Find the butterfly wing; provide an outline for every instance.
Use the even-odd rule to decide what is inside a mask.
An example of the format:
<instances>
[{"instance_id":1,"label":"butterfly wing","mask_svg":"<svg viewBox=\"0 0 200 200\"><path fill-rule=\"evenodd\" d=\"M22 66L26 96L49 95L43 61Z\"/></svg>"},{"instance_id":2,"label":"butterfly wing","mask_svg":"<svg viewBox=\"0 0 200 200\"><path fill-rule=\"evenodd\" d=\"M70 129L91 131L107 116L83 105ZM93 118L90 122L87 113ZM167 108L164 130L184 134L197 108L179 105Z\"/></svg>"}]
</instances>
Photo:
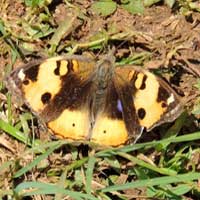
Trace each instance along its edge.
<instances>
[{"instance_id":1,"label":"butterfly wing","mask_svg":"<svg viewBox=\"0 0 200 200\"><path fill-rule=\"evenodd\" d=\"M114 70L112 78L109 82L108 89L107 87L107 92L105 95L105 104L101 110L98 114L93 128L91 140L97 143L103 144L109 146L118 146L126 143L132 141L136 141L136 140L142 132L143 128L140 124L136 111L135 107L133 105L133 92L132 87L125 77L126 75L118 71ZM110 61L110 65L112 68L112 64Z\"/></svg>"},{"instance_id":2,"label":"butterfly wing","mask_svg":"<svg viewBox=\"0 0 200 200\"><path fill-rule=\"evenodd\" d=\"M41 61L37 63L28 64L28 66L24 66L13 71L7 80L8 88L20 98L22 97L25 103L42 120L53 133L67 138L78 139L84 139L88 133L90 128L88 99L91 91L93 81L90 79L95 70L95 64L93 60L77 56L73 56L68 58L60 57L55 57Z\"/></svg>"},{"instance_id":3,"label":"butterfly wing","mask_svg":"<svg viewBox=\"0 0 200 200\"><path fill-rule=\"evenodd\" d=\"M104 104L100 105L102 106L98 113L96 117L94 126L92 130L91 138L90 140L96 143L101 144L107 146L118 146L125 143L128 139L129 135L127 130L126 125L124 122L122 109L121 106L122 106L117 92L114 86L114 84L111 79L110 81L105 94L104 93L105 99Z\"/></svg>"},{"instance_id":4,"label":"butterfly wing","mask_svg":"<svg viewBox=\"0 0 200 200\"><path fill-rule=\"evenodd\" d=\"M138 69L138 67L130 66L126 66L116 67L114 79L115 86L116 88L123 106L124 118L130 137L136 139L141 133L141 129L136 126L138 124L139 126L147 129L147 131L151 130L154 127L166 122L171 122L181 114L182 108L180 100L178 96L172 88L164 81L153 74L146 70ZM136 130L132 130L130 123L137 127ZM130 113L129 116L126 116L126 113ZM128 102L127 99L131 99Z\"/></svg>"}]
</instances>

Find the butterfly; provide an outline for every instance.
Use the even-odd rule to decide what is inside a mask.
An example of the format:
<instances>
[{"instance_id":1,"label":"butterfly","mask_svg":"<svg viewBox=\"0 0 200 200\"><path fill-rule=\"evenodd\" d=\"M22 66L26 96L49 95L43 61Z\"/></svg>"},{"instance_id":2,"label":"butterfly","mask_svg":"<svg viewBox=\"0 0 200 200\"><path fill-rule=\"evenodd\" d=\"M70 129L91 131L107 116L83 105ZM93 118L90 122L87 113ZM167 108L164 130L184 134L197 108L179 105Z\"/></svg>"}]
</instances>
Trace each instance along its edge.
<instances>
[{"instance_id":1,"label":"butterfly","mask_svg":"<svg viewBox=\"0 0 200 200\"><path fill-rule=\"evenodd\" d=\"M136 142L142 133L144 128L148 131L161 124L175 120L182 113L182 106L180 98L172 88L163 80L147 70L137 66L129 65L116 66L114 57L112 53L109 53L98 61L87 57L75 55L69 56L58 56L29 63L12 71L6 79L6 85L15 98L23 101L48 129L51 133L60 137L79 141L90 141L105 146L116 146Z\"/></svg>"}]
</instances>

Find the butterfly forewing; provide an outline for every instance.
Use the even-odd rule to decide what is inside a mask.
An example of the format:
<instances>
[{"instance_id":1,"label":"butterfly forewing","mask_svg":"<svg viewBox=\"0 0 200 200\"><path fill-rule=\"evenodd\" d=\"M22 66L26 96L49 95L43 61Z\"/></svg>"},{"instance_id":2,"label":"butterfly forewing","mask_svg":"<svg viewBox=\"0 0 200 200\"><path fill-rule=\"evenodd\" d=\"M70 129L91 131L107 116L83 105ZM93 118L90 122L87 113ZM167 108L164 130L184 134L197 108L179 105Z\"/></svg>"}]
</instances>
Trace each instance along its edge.
<instances>
[{"instance_id":1,"label":"butterfly forewing","mask_svg":"<svg viewBox=\"0 0 200 200\"><path fill-rule=\"evenodd\" d=\"M139 69L138 67L128 65L128 66L116 67L115 83L116 87L121 87L121 85L128 85L128 87L131 92L127 92L132 95L132 102L127 105L131 106L135 113L132 117L137 118L136 120L141 127L145 127L148 131L149 130L156 126L165 122L169 122L173 120L179 116L182 110L182 107L178 96L173 89L168 86L169 85L153 74L145 70ZM122 99L125 97L122 93Z\"/></svg>"},{"instance_id":2,"label":"butterfly forewing","mask_svg":"<svg viewBox=\"0 0 200 200\"><path fill-rule=\"evenodd\" d=\"M95 70L95 62L82 57L76 56L69 59L61 57L55 57L41 61L41 62L34 63L28 66L24 66L13 71L7 81L8 86L11 91L15 91L19 98L23 98L24 102L29 106L34 113L36 113L53 133L67 138L78 139L85 139L89 129L90 130L88 96L89 98L91 92L92 82L90 79Z\"/></svg>"}]
</instances>

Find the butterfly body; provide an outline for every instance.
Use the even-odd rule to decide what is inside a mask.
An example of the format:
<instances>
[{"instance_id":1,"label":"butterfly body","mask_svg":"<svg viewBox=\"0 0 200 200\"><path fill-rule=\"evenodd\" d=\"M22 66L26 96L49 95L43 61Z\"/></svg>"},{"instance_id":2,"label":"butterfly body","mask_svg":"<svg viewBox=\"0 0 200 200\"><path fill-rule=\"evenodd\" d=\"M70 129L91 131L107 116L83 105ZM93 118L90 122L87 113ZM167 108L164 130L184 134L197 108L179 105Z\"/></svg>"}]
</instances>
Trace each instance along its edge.
<instances>
[{"instance_id":1,"label":"butterfly body","mask_svg":"<svg viewBox=\"0 0 200 200\"><path fill-rule=\"evenodd\" d=\"M136 140L141 135L143 128L150 130L154 127L165 122L169 122L174 120L181 113L182 107L179 97L169 85L162 80L146 70L131 65L119 66L114 66L114 56L108 55L98 62L81 56L55 57L21 67L13 71L7 79L7 85L10 91L16 96L22 96L23 100L31 109L46 125L51 132L59 136L75 140L89 140L101 145L112 146L117 146Z\"/></svg>"}]
</instances>

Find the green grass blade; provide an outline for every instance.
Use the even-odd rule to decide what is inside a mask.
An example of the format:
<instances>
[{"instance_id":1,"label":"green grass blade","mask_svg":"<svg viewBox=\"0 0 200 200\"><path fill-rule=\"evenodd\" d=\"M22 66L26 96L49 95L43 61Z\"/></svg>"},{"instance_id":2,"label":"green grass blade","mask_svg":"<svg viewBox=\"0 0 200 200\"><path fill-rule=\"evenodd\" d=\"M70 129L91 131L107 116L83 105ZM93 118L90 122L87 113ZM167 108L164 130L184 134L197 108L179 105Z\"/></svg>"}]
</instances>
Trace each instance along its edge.
<instances>
[{"instance_id":1,"label":"green grass blade","mask_svg":"<svg viewBox=\"0 0 200 200\"><path fill-rule=\"evenodd\" d=\"M20 197L43 194L62 194L67 195L75 199L80 200L84 199L91 200L98 200L97 198L91 195L85 194L81 192L76 192L68 190L66 190L57 186L57 185L52 184L48 184L39 182L24 182L20 184L15 188L15 193Z\"/></svg>"},{"instance_id":2,"label":"green grass blade","mask_svg":"<svg viewBox=\"0 0 200 200\"><path fill-rule=\"evenodd\" d=\"M96 160L96 158L92 156L92 157L89 158L87 169L86 174L86 190L87 194L91 194L91 189L92 191L91 187L93 176L93 172Z\"/></svg>"},{"instance_id":3,"label":"green grass blade","mask_svg":"<svg viewBox=\"0 0 200 200\"><path fill-rule=\"evenodd\" d=\"M173 183L177 183L190 181L197 180L200 178L200 173L185 173L187 174L183 174L172 176L167 176L156 178L149 179L145 180L139 180L129 183L128 183L121 185L116 185L108 187L105 188L100 190L102 192L110 192L123 190L136 188L153 186L160 185L165 185Z\"/></svg>"},{"instance_id":4,"label":"green grass blade","mask_svg":"<svg viewBox=\"0 0 200 200\"><path fill-rule=\"evenodd\" d=\"M145 162L144 161L139 159L135 157L130 155L131 154L122 153L118 152L120 153L118 155L122 156L122 157L127 159L133 162L133 163L143 167L159 173L165 175L170 175L170 176L178 174L175 172L177 171L171 170L168 168L160 168L158 167Z\"/></svg>"},{"instance_id":5,"label":"green grass blade","mask_svg":"<svg viewBox=\"0 0 200 200\"><path fill-rule=\"evenodd\" d=\"M10 135L11 136L24 143L28 145L31 145L31 143L28 137L28 134L25 134L20 131L14 127L12 126L8 123L1 119L0 120L0 129L4 131Z\"/></svg>"},{"instance_id":6,"label":"green grass blade","mask_svg":"<svg viewBox=\"0 0 200 200\"><path fill-rule=\"evenodd\" d=\"M34 167L41 161L48 157L55 149L59 148L62 144L57 143L59 144L54 145L47 150L46 152L39 156L28 165L27 166L22 168L14 174L14 178L16 178L24 174L28 171L32 169Z\"/></svg>"}]
</instances>

